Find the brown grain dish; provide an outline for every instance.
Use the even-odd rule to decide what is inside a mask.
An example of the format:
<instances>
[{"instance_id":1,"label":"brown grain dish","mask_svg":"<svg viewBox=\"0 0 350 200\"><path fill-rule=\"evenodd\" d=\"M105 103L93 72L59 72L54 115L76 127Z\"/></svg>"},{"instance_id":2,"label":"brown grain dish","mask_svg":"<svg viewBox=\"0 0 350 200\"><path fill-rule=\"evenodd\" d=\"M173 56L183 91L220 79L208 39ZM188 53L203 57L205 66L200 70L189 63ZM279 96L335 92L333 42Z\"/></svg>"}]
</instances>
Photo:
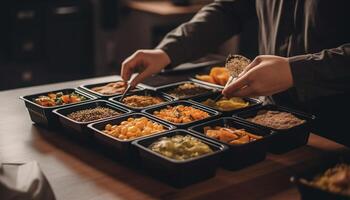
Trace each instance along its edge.
<instances>
[{"instance_id":1,"label":"brown grain dish","mask_svg":"<svg viewBox=\"0 0 350 200\"><path fill-rule=\"evenodd\" d=\"M276 129L288 129L302 124L306 122L307 121L298 118L292 114L287 112L262 110L258 112L256 116L252 118L248 118L247 120L260 125L265 126Z\"/></svg>"},{"instance_id":2,"label":"brown grain dish","mask_svg":"<svg viewBox=\"0 0 350 200\"><path fill-rule=\"evenodd\" d=\"M204 132L208 137L216 139L229 144L238 144L236 145L245 144L262 138L263 137L252 134L248 132L243 129L238 129L231 127L225 127L217 126L213 127L207 126L208 127L204 127Z\"/></svg>"},{"instance_id":3,"label":"brown grain dish","mask_svg":"<svg viewBox=\"0 0 350 200\"><path fill-rule=\"evenodd\" d=\"M135 108L145 107L158 104L165 102L164 99L160 98L161 97L156 97L140 95L133 95L125 97L122 101L123 103L131 107L137 107Z\"/></svg>"},{"instance_id":4,"label":"brown grain dish","mask_svg":"<svg viewBox=\"0 0 350 200\"><path fill-rule=\"evenodd\" d=\"M211 91L210 89L202 87L196 84L192 83L185 83L180 85L174 89L167 92L170 95L177 98L185 98L192 97L198 95L207 93Z\"/></svg>"},{"instance_id":5,"label":"brown grain dish","mask_svg":"<svg viewBox=\"0 0 350 200\"><path fill-rule=\"evenodd\" d=\"M88 109L86 109L78 111L73 112L67 115L67 117L73 120L80 122L88 122L92 121L106 118L114 116L120 115L121 113L109 108L102 107L98 106L99 107Z\"/></svg>"},{"instance_id":6,"label":"brown grain dish","mask_svg":"<svg viewBox=\"0 0 350 200\"><path fill-rule=\"evenodd\" d=\"M126 83L122 81L117 81L119 82L115 82L109 83L103 86L95 87L91 88L91 90L104 95L110 95L123 93L127 86L127 84Z\"/></svg>"}]
</instances>

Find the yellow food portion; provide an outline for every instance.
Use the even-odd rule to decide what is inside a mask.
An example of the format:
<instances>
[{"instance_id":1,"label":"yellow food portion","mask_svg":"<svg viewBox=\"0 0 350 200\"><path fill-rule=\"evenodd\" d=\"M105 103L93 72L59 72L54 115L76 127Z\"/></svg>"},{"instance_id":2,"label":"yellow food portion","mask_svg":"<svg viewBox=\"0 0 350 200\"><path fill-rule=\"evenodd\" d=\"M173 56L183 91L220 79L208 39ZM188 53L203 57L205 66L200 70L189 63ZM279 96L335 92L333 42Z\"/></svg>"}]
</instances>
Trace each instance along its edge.
<instances>
[{"instance_id":1,"label":"yellow food portion","mask_svg":"<svg viewBox=\"0 0 350 200\"><path fill-rule=\"evenodd\" d=\"M187 123L199 120L206 118L210 116L207 112L194 108L190 106L179 105L177 106L168 106L165 108L158 111L154 111L154 115L164 120L169 121L175 123Z\"/></svg>"},{"instance_id":2,"label":"yellow food portion","mask_svg":"<svg viewBox=\"0 0 350 200\"><path fill-rule=\"evenodd\" d=\"M249 106L249 102L244 101L242 98L237 97L233 97L229 99L228 99L224 97L219 100L215 102L212 98L211 100L210 98L202 102L204 105L217 109L221 111L230 111L242 108Z\"/></svg>"},{"instance_id":3,"label":"yellow food portion","mask_svg":"<svg viewBox=\"0 0 350 200\"><path fill-rule=\"evenodd\" d=\"M149 148L153 151L172 159L179 160L184 160L196 157L210 153L214 152L213 151L209 146L198 139L189 135L181 136L183 135L174 135L176 136L168 137L163 137L159 139L155 142L151 144Z\"/></svg>"},{"instance_id":4,"label":"yellow food portion","mask_svg":"<svg viewBox=\"0 0 350 200\"><path fill-rule=\"evenodd\" d=\"M104 133L108 134L116 138L124 140L132 139L164 131L165 129L162 125L157 123L150 120L145 117L142 117L138 118L129 118L125 121L123 121L118 125L107 124L105 127Z\"/></svg>"},{"instance_id":5,"label":"yellow food portion","mask_svg":"<svg viewBox=\"0 0 350 200\"><path fill-rule=\"evenodd\" d=\"M213 67L210 72L209 75L196 75L195 77L200 80L207 82L224 86L227 82L230 76L230 74L228 70L224 67Z\"/></svg>"}]
</instances>

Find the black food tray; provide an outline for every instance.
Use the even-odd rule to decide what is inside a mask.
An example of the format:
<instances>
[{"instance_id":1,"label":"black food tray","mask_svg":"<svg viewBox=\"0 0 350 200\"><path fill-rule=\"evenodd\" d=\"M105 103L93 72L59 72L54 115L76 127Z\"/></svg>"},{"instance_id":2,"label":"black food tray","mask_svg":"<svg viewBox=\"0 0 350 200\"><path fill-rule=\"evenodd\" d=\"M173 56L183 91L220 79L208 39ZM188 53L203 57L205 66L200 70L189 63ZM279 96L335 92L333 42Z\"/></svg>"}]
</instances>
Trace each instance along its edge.
<instances>
[{"instance_id":1,"label":"black food tray","mask_svg":"<svg viewBox=\"0 0 350 200\"><path fill-rule=\"evenodd\" d=\"M150 96L163 98L162 99L166 102L158 104L145 107L132 107L121 102L118 100L120 99L122 95L118 95L120 96L110 98L109 101L124 106L122 107L127 107L128 109L140 112L141 110L164 104L165 103L174 101L174 98L164 93L155 91L153 90L146 89L138 91L128 93L126 96L137 95Z\"/></svg>"},{"instance_id":2,"label":"black food tray","mask_svg":"<svg viewBox=\"0 0 350 200\"><path fill-rule=\"evenodd\" d=\"M216 92L220 89L214 87L210 87L210 86L198 83L191 81L181 81L183 82L179 82L162 86L156 88L156 91L162 92L178 100L185 100L190 99L196 97L205 96L210 94L214 92ZM169 92L170 91L176 88L180 85L184 84L186 83L192 83L201 87L208 89L208 91L200 94L194 94L190 96L184 97L178 97L170 95Z\"/></svg>"},{"instance_id":3,"label":"black food tray","mask_svg":"<svg viewBox=\"0 0 350 200\"><path fill-rule=\"evenodd\" d=\"M328 200L332 199L343 200L350 200L350 196L348 196L341 194L334 193L314 186L312 186L302 181L302 179L309 181L313 179L314 177L319 175L326 171L326 170L335 166L340 163L350 164L350 159L349 155L348 155L336 158L335 157L331 158L324 159L323 158L324 162L318 165L308 169L303 172L298 174L299 175L292 176L290 180L295 184L296 184L301 195L301 199L306 200Z\"/></svg>"},{"instance_id":4,"label":"black food tray","mask_svg":"<svg viewBox=\"0 0 350 200\"><path fill-rule=\"evenodd\" d=\"M200 104L201 105L218 111L222 113L224 117L225 116L231 116L236 113L237 113L253 108L258 107L262 105L262 101L259 100L254 98L242 98L247 102L249 102L249 106L245 107L246 108L241 108L229 111L223 111L200 103L210 98L213 99L214 99L222 92L215 92L215 93L207 95L208 96L196 97L190 100Z\"/></svg>"},{"instance_id":5,"label":"black food tray","mask_svg":"<svg viewBox=\"0 0 350 200\"><path fill-rule=\"evenodd\" d=\"M206 107L204 107L200 105L190 101L182 100L177 100L179 101L171 102L159 106L155 106L151 108L143 110L142 112L152 116L158 119L177 127L178 128L186 128L194 125L200 123L211 120L220 116L222 114L219 112ZM210 116L209 117L204 119L191 122L187 123L175 123L167 121L157 117L154 115L153 114L154 111L158 111L169 106L176 106L179 105L190 106L192 107L206 112L209 113Z\"/></svg>"},{"instance_id":6,"label":"black food tray","mask_svg":"<svg viewBox=\"0 0 350 200\"><path fill-rule=\"evenodd\" d=\"M59 120L62 126L67 129L84 135L91 135L89 129L86 128L88 124L113 118L120 116L127 113L131 113L133 111L124 108L117 105L104 100L95 100L97 101L93 101L63 108L57 109L53 111L59 118ZM92 121L88 122L81 122L73 120L67 117L67 115L73 112L86 109L95 108L99 106L104 107L112 109L121 113L120 115L106 118Z\"/></svg>"},{"instance_id":7,"label":"black food tray","mask_svg":"<svg viewBox=\"0 0 350 200\"><path fill-rule=\"evenodd\" d=\"M124 82L121 80L117 80L115 81L111 81L99 83L93 84L80 85L78 89L89 93L99 97L106 100L112 97L117 96L122 94L120 93L118 93L107 95L96 92L92 90L91 89L95 87L98 87L106 85L110 83L119 82ZM131 91L137 91L142 89L142 87L136 86L137 87L133 90Z\"/></svg>"},{"instance_id":8,"label":"black food tray","mask_svg":"<svg viewBox=\"0 0 350 200\"><path fill-rule=\"evenodd\" d=\"M307 144L310 132L315 116L311 115L298 111L276 105L263 105L265 106L255 108L245 111L238 113L232 116L245 122L257 127L267 129L273 131L269 148L269 151L273 153L284 153L291 150L304 145ZM300 119L306 120L306 122L298 126L293 127L288 129L275 129L257 124L251 122L245 119L256 116L259 110L274 110L292 113L294 115Z\"/></svg>"},{"instance_id":9,"label":"black food tray","mask_svg":"<svg viewBox=\"0 0 350 200\"><path fill-rule=\"evenodd\" d=\"M225 117L223 118L217 119L197 125L189 128L190 131L195 133L203 137L209 138L216 141L216 142L224 144L228 146L228 150L223 154L221 162L223 167L232 170L240 169L247 166L258 162L264 160L266 156L267 148L269 144L272 132L266 129L260 129L256 127L249 125L234 118L230 117ZM217 126L226 127L231 127L239 129L244 129L248 132L258 136L263 136L263 138L254 141L246 144L238 145L234 145L228 144L219 140L206 136L204 132L204 127L209 126L213 127Z\"/></svg>"},{"instance_id":10,"label":"black food tray","mask_svg":"<svg viewBox=\"0 0 350 200\"><path fill-rule=\"evenodd\" d=\"M216 169L219 164L221 153L225 151L228 148L226 146L208 139L201 137L197 135L181 129L171 131L142 139L134 140L133 145L137 146L144 167L148 170L150 174L171 185L177 187L184 187L193 183L213 177L215 175ZM199 139L203 142L210 146L214 152L194 158L182 161L171 159L164 156L155 152L148 148L152 143L156 141L160 138L166 136L167 138L175 135L190 135Z\"/></svg>"},{"instance_id":11,"label":"black food tray","mask_svg":"<svg viewBox=\"0 0 350 200\"><path fill-rule=\"evenodd\" d=\"M82 103L91 101L96 99L98 98L94 96L73 88L66 88L66 89L44 92L25 96L19 97L24 101L30 115L32 121L40 125L45 126L51 128L55 128L59 127L60 124L57 115L56 115L51 112L55 109L66 107L72 105L80 104ZM35 103L33 100L34 99L42 95L47 95L50 93L56 93L58 92L63 92L64 94L68 94L74 92L83 96L87 98L87 100L75 103L72 103L68 104L49 107L45 107Z\"/></svg>"},{"instance_id":12,"label":"black food tray","mask_svg":"<svg viewBox=\"0 0 350 200\"><path fill-rule=\"evenodd\" d=\"M167 130L171 130L175 128L173 126L158 120L152 117L142 113L132 113L106 120L99 122L93 123L88 125L88 128L93 131L94 138L104 147L116 153L116 157L125 160L131 160L129 161L137 160L138 155L135 149L131 144L131 142L139 138L128 140L122 140L106 134L102 131L105 127L105 125L110 124L114 125L117 124L119 125L121 122L126 120L131 117L136 118L142 117L146 117L151 120L158 123L163 125ZM155 133L154 135L162 133ZM149 136L144 136L145 138Z\"/></svg>"}]
</instances>

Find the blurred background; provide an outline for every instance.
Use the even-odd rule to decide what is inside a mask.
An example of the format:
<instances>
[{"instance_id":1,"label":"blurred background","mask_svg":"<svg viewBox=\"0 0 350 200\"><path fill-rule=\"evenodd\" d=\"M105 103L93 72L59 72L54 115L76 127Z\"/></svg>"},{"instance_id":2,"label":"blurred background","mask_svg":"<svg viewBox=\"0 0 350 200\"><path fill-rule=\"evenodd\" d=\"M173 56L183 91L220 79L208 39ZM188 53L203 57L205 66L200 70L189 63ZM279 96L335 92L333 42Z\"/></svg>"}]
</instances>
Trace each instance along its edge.
<instances>
[{"instance_id":1,"label":"blurred background","mask_svg":"<svg viewBox=\"0 0 350 200\"><path fill-rule=\"evenodd\" d=\"M0 8L0 90L64 81L115 74L119 74L121 62L134 51L141 48L154 48L165 34L187 20L191 19L195 13L213 0L122 0L2 0ZM228 53L240 53L253 59L257 52L257 21L253 19L246 26L240 36L235 36L217 49L213 49L211 53L227 56Z\"/></svg>"}]
</instances>

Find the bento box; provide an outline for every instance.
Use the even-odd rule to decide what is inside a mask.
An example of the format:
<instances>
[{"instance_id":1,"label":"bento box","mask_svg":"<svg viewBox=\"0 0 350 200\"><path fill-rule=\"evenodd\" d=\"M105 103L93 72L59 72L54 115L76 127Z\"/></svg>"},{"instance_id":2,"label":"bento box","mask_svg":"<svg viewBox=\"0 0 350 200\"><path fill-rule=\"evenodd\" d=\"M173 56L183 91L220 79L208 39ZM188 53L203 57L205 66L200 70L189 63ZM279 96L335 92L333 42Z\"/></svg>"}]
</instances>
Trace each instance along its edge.
<instances>
[{"instance_id":1,"label":"bento box","mask_svg":"<svg viewBox=\"0 0 350 200\"><path fill-rule=\"evenodd\" d=\"M339 164L349 165L350 161L349 156L342 157L338 157L328 158L323 160L321 164L308 169L302 172L297 175L292 176L290 180L292 183L296 184L301 195L301 199L306 200L316 200L314 199L323 200L335 199L340 200L350 200L350 195L343 194L338 192L338 193L320 187L310 183L313 179L319 176L327 171L328 169L333 168ZM343 169L338 166L338 170L337 174L334 170L328 174L332 176L327 180L334 181L339 181L336 183L340 184L343 183L348 184L349 177L342 177L339 176L341 173L339 169ZM340 182L340 179L343 178L344 181ZM334 179L337 175L338 180ZM340 186L344 186L349 187L344 185L337 185ZM327 185L323 179L324 184ZM343 182L346 181L348 182Z\"/></svg>"},{"instance_id":2,"label":"bento box","mask_svg":"<svg viewBox=\"0 0 350 200\"><path fill-rule=\"evenodd\" d=\"M103 100L96 100L89 102L80 104L66 107L53 110L53 114L54 112L59 118L59 120L62 126L67 129L79 133L89 135L91 135L89 129L87 129L87 125L91 123L93 123L104 120L113 118L124 114L131 113L132 111L128 109L122 107L110 102ZM92 113L91 112L87 113L82 117L76 116L76 118L82 118L80 119L75 119L69 118L69 115L73 113L81 112L83 110L90 109L94 109L98 108L109 109L105 111L108 112L112 115L108 117L103 117L99 119L95 119L89 120L84 121L83 117L89 117ZM111 113L111 110L118 112L116 113ZM96 116L96 114L97 110L93 110ZM100 115L102 115L101 112Z\"/></svg>"},{"instance_id":3,"label":"bento box","mask_svg":"<svg viewBox=\"0 0 350 200\"><path fill-rule=\"evenodd\" d=\"M88 93L99 97L105 100L106 100L112 97L120 95L123 91L122 90L113 93L111 90L105 89L107 90L102 90L102 87L105 87L112 84L114 86L110 86L110 88L114 88L115 90L123 88L124 87L117 87L119 83L120 84L124 84L124 81L120 80L115 80L117 81L113 81L98 83L92 84L80 85L78 89ZM131 91L137 91L142 89L142 87L138 86L137 86ZM127 85L122 85L125 86Z\"/></svg>"},{"instance_id":4,"label":"bento box","mask_svg":"<svg viewBox=\"0 0 350 200\"><path fill-rule=\"evenodd\" d=\"M283 153L304 145L307 144L310 132L315 116L305 113L291 109L276 105L263 105L265 106L255 108L235 114L233 117L252 125L263 129L267 129L273 131L269 148L269 151L273 153ZM282 129L278 129L265 126L254 123L246 119L254 117L260 112L264 110L290 113L301 120L305 121L301 124L297 125L290 128Z\"/></svg>"},{"instance_id":5,"label":"bento box","mask_svg":"<svg viewBox=\"0 0 350 200\"><path fill-rule=\"evenodd\" d=\"M162 92L178 100L185 100L190 99L196 97L205 96L214 92L216 92L220 90L217 88L202 84L191 81L182 81L180 82L179 82L162 86L156 88L156 91Z\"/></svg>"},{"instance_id":6,"label":"bento box","mask_svg":"<svg viewBox=\"0 0 350 200\"><path fill-rule=\"evenodd\" d=\"M226 146L221 144L181 129L174 130L142 139L135 140L132 144L136 146L144 166L151 175L175 187L184 187L199 181L213 177L219 164L220 158L222 154L227 148ZM194 137L203 143L209 146L209 147L213 152L198 156L182 160L176 160L165 156L159 153L152 151L149 147L150 145L159 139L165 137L171 137L177 135L185 136L188 135Z\"/></svg>"},{"instance_id":7,"label":"bento box","mask_svg":"<svg viewBox=\"0 0 350 200\"><path fill-rule=\"evenodd\" d=\"M224 118L217 119L193 126L189 128L190 131L201 136L214 140L219 143L226 145L228 149L223 155L221 161L222 166L227 169L234 170L240 169L249 165L256 163L265 159L268 146L272 135L272 131L266 129L262 129L250 125L231 117L222 117ZM245 143L240 144L236 143L230 143L229 141L234 138L234 135L230 138L225 134L231 133L229 134L235 134L234 131L231 132L230 128L239 129L243 129L254 136L262 137L257 139L253 139ZM210 135L213 137L209 137L205 132L205 129L209 127L213 130L214 128L222 127L226 129L219 129L225 131L225 133L218 135Z\"/></svg>"},{"instance_id":8,"label":"bento box","mask_svg":"<svg viewBox=\"0 0 350 200\"><path fill-rule=\"evenodd\" d=\"M149 105L142 107L141 106L139 107L132 106L122 102L120 102L121 95L119 96L113 97L108 100L124 107L127 107L128 109L140 112L141 110L156 106L161 105L165 103L174 101L174 98L164 93L155 91L153 90L145 89L143 90L131 92L126 95L124 99L124 100L128 100L126 99L127 98L134 95L143 96L148 96L152 97L159 98L158 100L162 100L165 102L156 103L158 104ZM131 103L135 103L135 105L138 101L140 103L141 100L136 101L136 100L129 99ZM146 104L147 104L147 102L143 103Z\"/></svg>"},{"instance_id":9,"label":"bento box","mask_svg":"<svg viewBox=\"0 0 350 200\"><path fill-rule=\"evenodd\" d=\"M175 129L175 127L169 124L165 123L145 114L141 113L132 113L102 121L94 123L88 125L88 128L92 130L94 137L99 144L103 147L109 149L117 155L115 157L125 160L130 160L132 161L137 159L138 155L131 143L133 141L140 138L147 137L154 134L154 135L171 130ZM164 131L162 131L155 133L131 139L122 139L115 137L110 134L106 133L103 131L106 127L107 124L115 125L119 125L126 122L130 118L140 118L144 117L153 122L164 127Z\"/></svg>"},{"instance_id":10,"label":"bento box","mask_svg":"<svg viewBox=\"0 0 350 200\"><path fill-rule=\"evenodd\" d=\"M218 111L222 113L223 115L228 117L233 115L233 114L241 112L249 109L258 107L262 105L262 101L258 100L260 99L250 98L240 98L240 100L242 100L248 103L249 103L249 105L245 107L238 107L235 109L230 110L228 109L221 109L212 107L203 103L205 101L209 99L215 100L214 99L221 93L220 91L204 96L191 98L191 101L193 101L199 104L204 106Z\"/></svg>"},{"instance_id":11,"label":"bento box","mask_svg":"<svg viewBox=\"0 0 350 200\"><path fill-rule=\"evenodd\" d=\"M57 115L56 115L51 112L55 109L66 107L72 105L79 104L84 102L88 102L97 99L97 97L75 89L76 88L66 88L66 89L44 92L20 97L25 103L25 105L27 108L30 115L31 120L37 124L45 126L51 128L59 127L60 124ZM75 100L77 102L68 103L61 105L43 106L35 102L35 99L40 97L41 96L45 95L53 94L57 95L58 93L62 93L65 97L70 94L74 93L78 95L82 96L86 99L84 100L79 102ZM56 96L57 99L61 98L61 96L58 97ZM69 99L71 99L70 96ZM62 101L64 100L59 100Z\"/></svg>"},{"instance_id":12,"label":"bento box","mask_svg":"<svg viewBox=\"0 0 350 200\"><path fill-rule=\"evenodd\" d=\"M176 127L179 128L187 128L196 124L211 120L216 118L220 116L222 114L219 112L206 107L201 106L193 102L184 100L177 100L179 101L171 102L159 106L155 106L151 108L143 110L142 112L152 116L167 123L171 124ZM167 120L167 119L155 115L154 113L157 112L161 111L163 109L170 109L172 110L169 110L169 116L173 114L172 119ZM187 108L189 107L194 110L190 111L182 111L185 109L180 110L179 106L182 106ZM180 120L183 122L178 122L170 121L168 121L173 119ZM197 111L198 115L199 116L195 115L194 111ZM195 120L191 121L191 116L193 120L194 119ZM207 117L203 116L205 115L209 116Z\"/></svg>"}]
</instances>

